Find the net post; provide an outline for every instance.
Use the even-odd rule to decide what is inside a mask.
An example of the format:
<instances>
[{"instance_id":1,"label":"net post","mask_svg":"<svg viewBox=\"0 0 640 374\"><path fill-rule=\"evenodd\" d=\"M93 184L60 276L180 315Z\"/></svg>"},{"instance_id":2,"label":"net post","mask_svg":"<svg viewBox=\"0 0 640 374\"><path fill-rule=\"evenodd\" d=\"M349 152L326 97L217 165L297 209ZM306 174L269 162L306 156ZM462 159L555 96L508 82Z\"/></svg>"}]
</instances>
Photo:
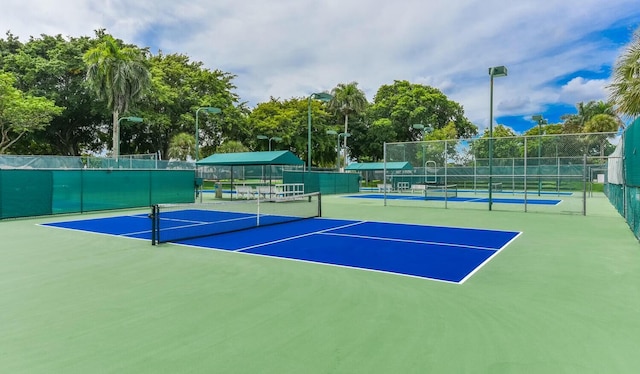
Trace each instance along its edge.
<instances>
[{"instance_id":1,"label":"net post","mask_svg":"<svg viewBox=\"0 0 640 374\"><path fill-rule=\"evenodd\" d=\"M260 193L258 193L257 198L257 204L256 221L256 226L260 226Z\"/></svg>"},{"instance_id":2,"label":"net post","mask_svg":"<svg viewBox=\"0 0 640 374\"><path fill-rule=\"evenodd\" d=\"M322 213L321 208L322 210L321 199L321 194L322 193L318 192L318 217L322 217ZM311 199L311 197L308 198Z\"/></svg>"},{"instance_id":3,"label":"net post","mask_svg":"<svg viewBox=\"0 0 640 374\"><path fill-rule=\"evenodd\" d=\"M445 183L444 188L445 205L445 209L449 208L448 207L448 196L447 189L448 191L448 187ZM446 174L445 175L445 182L446 180ZM446 173L446 171L444 172Z\"/></svg>"},{"instance_id":4,"label":"net post","mask_svg":"<svg viewBox=\"0 0 640 374\"><path fill-rule=\"evenodd\" d=\"M156 205L152 205L152 210L150 218L151 218L151 227L152 225L151 234L151 238L152 244L154 247L157 243L156 236L157 230L157 223L156 219L158 211L158 206Z\"/></svg>"}]
</instances>

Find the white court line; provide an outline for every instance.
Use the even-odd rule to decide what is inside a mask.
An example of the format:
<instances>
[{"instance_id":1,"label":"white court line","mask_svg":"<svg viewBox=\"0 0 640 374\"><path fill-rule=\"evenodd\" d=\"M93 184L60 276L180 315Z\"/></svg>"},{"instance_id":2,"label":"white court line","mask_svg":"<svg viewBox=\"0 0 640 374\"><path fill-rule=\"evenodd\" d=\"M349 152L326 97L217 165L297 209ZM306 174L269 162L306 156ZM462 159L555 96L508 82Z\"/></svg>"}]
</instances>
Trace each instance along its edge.
<instances>
[{"instance_id":1,"label":"white court line","mask_svg":"<svg viewBox=\"0 0 640 374\"><path fill-rule=\"evenodd\" d=\"M160 229L163 231L176 230L193 227L209 225L213 224L217 224L225 222L230 222L242 220L253 219L257 218L254 216L250 216L248 217L243 217L209 222L195 221L191 221L194 224L173 227L165 228ZM190 221L179 221L181 222L190 222ZM173 220L169 219L172 221L178 221L180 220ZM168 220L160 218L162 220Z\"/></svg>"},{"instance_id":2,"label":"white court line","mask_svg":"<svg viewBox=\"0 0 640 374\"><path fill-rule=\"evenodd\" d=\"M417 244L422 244L443 246L452 247L467 248L485 250L496 251L496 248L478 246L458 244L443 242L436 242L405 239L390 238L370 236L350 234L346 234L332 233L328 232L326 233L319 233L322 235L327 235L347 237L366 239L370 239L384 241L399 242Z\"/></svg>"},{"instance_id":3,"label":"white court line","mask_svg":"<svg viewBox=\"0 0 640 374\"><path fill-rule=\"evenodd\" d=\"M105 233L96 231L92 231L81 229L71 228L65 227L55 226L48 224L35 224L39 226L56 229L60 230L64 230L77 232L86 233L94 235L98 235L114 237L119 237L129 239L149 241L149 239L139 238L134 237L126 236L128 234L117 234Z\"/></svg>"},{"instance_id":4,"label":"white court line","mask_svg":"<svg viewBox=\"0 0 640 374\"><path fill-rule=\"evenodd\" d=\"M330 231L362 224L368 221L359 221L356 222L340 226L329 228L322 230L312 232L294 236L281 239L273 241L262 243L246 247L235 250L232 252L241 252L246 250L260 247L277 243L284 242L296 239L313 235L325 233Z\"/></svg>"},{"instance_id":5,"label":"white court line","mask_svg":"<svg viewBox=\"0 0 640 374\"><path fill-rule=\"evenodd\" d=\"M466 203L467 202L482 202L483 200L487 200L487 198L476 198L472 199L469 199L464 201L462 201Z\"/></svg>"},{"instance_id":6,"label":"white court line","mask_svg":"<svg viewBox=\"0 0 640 374\"><path fill-rule=\"evenodd\" d=\"M315 265L327 266L345 269L377 273L423 280L436 281L436 282L452 284L461 284L458 282L423 276L407 274L397 272L373 269L366 268L355 266L344 265L300 259L270 255L236 251L231 251L223 248L207 247L203 247L195 245L172 242L169 243L173 245L187 247L202 250L207 250L230 253L249 256L256 256L273 260L282 261L280 260L297 262ZM356 224L362 223L367 221L363 221Z\"/></svg>"},{"instance_id":7,"label":"white court line","mask_svg":"<svg viewBox=\"0 0 640 374\"><path fill-rule=\"evenodd\" d=\"M511 240L504 244L501 248L497 250L490 256L486 259L471 272L461 280L460 280L459 284L462 284L489 262L489 261L510 244L522 234L522 232L520 232L515 236L511 239Z\"/></svg>"},{"instance_id":8,"label":"white court line","mask_svg":"<svg viewBox=\"0 0 640 374\"><path fill-rule=\"evenodd\" d=\"M498 249L475 246L468 246L444 243L397 239L382 238L345 234L331 233L331 231L347 227L354 226L369 222L367 221L359 221L348 224L304 234L251 246L235 250L197 246L172 242L170 244L201 249L221 251L270 258L274 258L320 265L359 270L420 279L425 279L444 283L455 284L462 284L483 267L500 252L520 236L523 232L519 232L511 240ZM353 266L325 263L309 260L295 259L270 255L266 255L242 252L242 251L275 243L283 242L298 238L310 236L316 234L342 236L350 236L371 239L388 240L402 242L408 242L422 244L434 244L447 246L491 250L495 252L458 282L422 276L413 275L381 270L362 268ZM130 239L144 240L149 241L147 239L131 237L125 235L132 235L137 233L115 234L103 233L92 231L48 225L49 224L36 224L38 225L58 229L88 233L108 236L123 237ZM461 228L452 226L432 226L435 227L440 227ZM394 222L383 222L375 221L380 223L399 224ZM507 230L491 230L489 231L508 232ZM140 215L130 217L149 218ZM238 219L230 219L229 222ZM150 231L138 232L145 233ZM189 225L189 227L198 225Z\"/></svg>"}]
</instances>

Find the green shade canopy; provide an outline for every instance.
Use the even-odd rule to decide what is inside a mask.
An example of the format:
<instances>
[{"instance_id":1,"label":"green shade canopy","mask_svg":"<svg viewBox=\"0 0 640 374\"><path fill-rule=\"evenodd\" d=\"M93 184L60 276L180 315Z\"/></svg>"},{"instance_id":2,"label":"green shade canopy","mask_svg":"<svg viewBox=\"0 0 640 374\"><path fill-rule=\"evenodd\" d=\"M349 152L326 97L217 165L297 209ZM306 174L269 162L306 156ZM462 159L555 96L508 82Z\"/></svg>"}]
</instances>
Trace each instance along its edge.
<instances>
[{"instance_id":1,"label":"green shade canopy","mask_svg":"<svg viewBox=\"0 0 640 374\"><path fill-rule=\"evenodd\" d=\"M251 165L302 165L305 163L290 151L267 151L265 152L252 152L230 153L220 153L212 155L196 162L197 165L220 165L233 166L240 165L244 166Z\"/></svg>"},{"instance_id":2,"label":"green shade canopy","mask_svg":"<svg viewBox=\"0 0 640 374\"><path fill-rule=\"evenodd\" d=\"M375 163L353 163L347 166L344 170L360 171L364 171L385 170L385 163L381 162ZM408 162L386 162L386 170L411 170L413 169L412 165Z\"/></svg>"}]
</instances>

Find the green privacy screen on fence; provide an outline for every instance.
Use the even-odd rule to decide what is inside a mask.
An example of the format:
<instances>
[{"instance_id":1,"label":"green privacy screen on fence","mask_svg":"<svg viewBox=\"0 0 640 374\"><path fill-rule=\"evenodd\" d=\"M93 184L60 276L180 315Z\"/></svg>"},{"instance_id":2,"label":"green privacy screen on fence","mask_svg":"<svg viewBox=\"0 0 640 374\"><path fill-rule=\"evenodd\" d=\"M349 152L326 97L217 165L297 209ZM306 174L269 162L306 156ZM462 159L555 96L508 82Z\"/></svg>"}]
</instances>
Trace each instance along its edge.
<instances>
[{"instance_id":1,"label":"green privacy screen on fence","mask_svg":"<svg viewBox=\"0 0 640 374\"><path fill-rule=\"evenodd\" d=\"M332 194L355 193L359 192L360 182L360 175L353 173L316 172L307 172L283 171L283 183L304 183L304 193L319 192L323 194Z\"/></svg>"},{"instance_id":2,"label":"green privacy screen on fence","mask_svg":"<svg viewBox=\"0 0 640 374\"><path fill-rule=\"evenodd\" d=\"M11 218L64 213L77 213L102 210L143 207L159 203L186 203L194 201L194 190L195 170L94 170L90 169L70 170L47 170L9 169L0 171L0 218Z\"/></svg>"},{"instance_id":3,"label":"green privacy screen on fence","mask_svg":"<svg viewBox=\"0 0 640 374\"><path fill-rule=\"evenodd\" d=\"M38 170L0 170L0 218L45 215L52 213L53 189L53 177L50 171Z\"/></svg>"},{"instance_id":4,"label":"green privacy screen on fence","mask_svg":"<svg viewBox=\"0 0 640 374\"><path fill-rule=\"evenodd\" d=\"M607 177L604 191L613 205L626 220L636 237L640 240L640 128L640 117L626 128L623 134L621 142L616 146L616 151L609 156L607 168Z\"/></svg>"},{"instance_id":5,"label":"green privacy screen on fence","mask_svg":"<svg viewBox=\"0 0 640 374\"><path fill-rule=\"evenodd\" d=\"M627 186L631 186L640 187L640 119L639 119L626 129L624 136L624 159L625 181Z\"/></svg>"}]
</instances>

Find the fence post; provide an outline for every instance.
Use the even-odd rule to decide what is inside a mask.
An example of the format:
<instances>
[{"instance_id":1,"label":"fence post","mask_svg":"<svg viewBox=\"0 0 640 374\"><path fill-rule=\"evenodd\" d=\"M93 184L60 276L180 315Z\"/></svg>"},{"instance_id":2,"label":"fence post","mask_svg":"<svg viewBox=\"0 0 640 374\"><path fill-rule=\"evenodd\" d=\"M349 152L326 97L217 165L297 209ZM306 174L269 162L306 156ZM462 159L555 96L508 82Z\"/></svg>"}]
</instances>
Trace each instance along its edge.
<instances>
[{"instance_id":1,"label":"fence post","mask_svg":"<svg viewBox=\"0 0 640 374\"><path fill-rule=\"evenodd\" d=\"M385 141L383 148L383 159L384 161L383 166L383 195L383 206L387 206L387 198L386 189L387 191L386 184L386 174L387 170L386 166L387 160L387 144Z\"/></svg>"},{"instance_id":2,"label":"fence post","mask_svg":"<svg viewBox=\"0 0 640 374\"><path fill-rule=\"evenodd\" d=\"M448 185L447 165L448 161L448 143L446 139L444 142L444 179L445 209L449 208L448 207L447 184Z\"/></svg>"},{"instance_id":3,"label":"fence post","mask_svg":"<svg viewBox=\"0 0 640 374\"><path fill-rule=\"evenodd\" d=\"M524 196L524 212L527 212L527 137L524 137L524 159L523 176Z\"/></svg>"},{"instance_id":4,"label":"fence post","mask_svg":"<svg viewBox=\"0 0 640 374\"><path fill-rule=\"evenodd\" d=\"M582 212L585 217L586 215L586 207L587 187L587 154L584 154L583 157L583 212Z\"/></svg>"}]
</instances>

